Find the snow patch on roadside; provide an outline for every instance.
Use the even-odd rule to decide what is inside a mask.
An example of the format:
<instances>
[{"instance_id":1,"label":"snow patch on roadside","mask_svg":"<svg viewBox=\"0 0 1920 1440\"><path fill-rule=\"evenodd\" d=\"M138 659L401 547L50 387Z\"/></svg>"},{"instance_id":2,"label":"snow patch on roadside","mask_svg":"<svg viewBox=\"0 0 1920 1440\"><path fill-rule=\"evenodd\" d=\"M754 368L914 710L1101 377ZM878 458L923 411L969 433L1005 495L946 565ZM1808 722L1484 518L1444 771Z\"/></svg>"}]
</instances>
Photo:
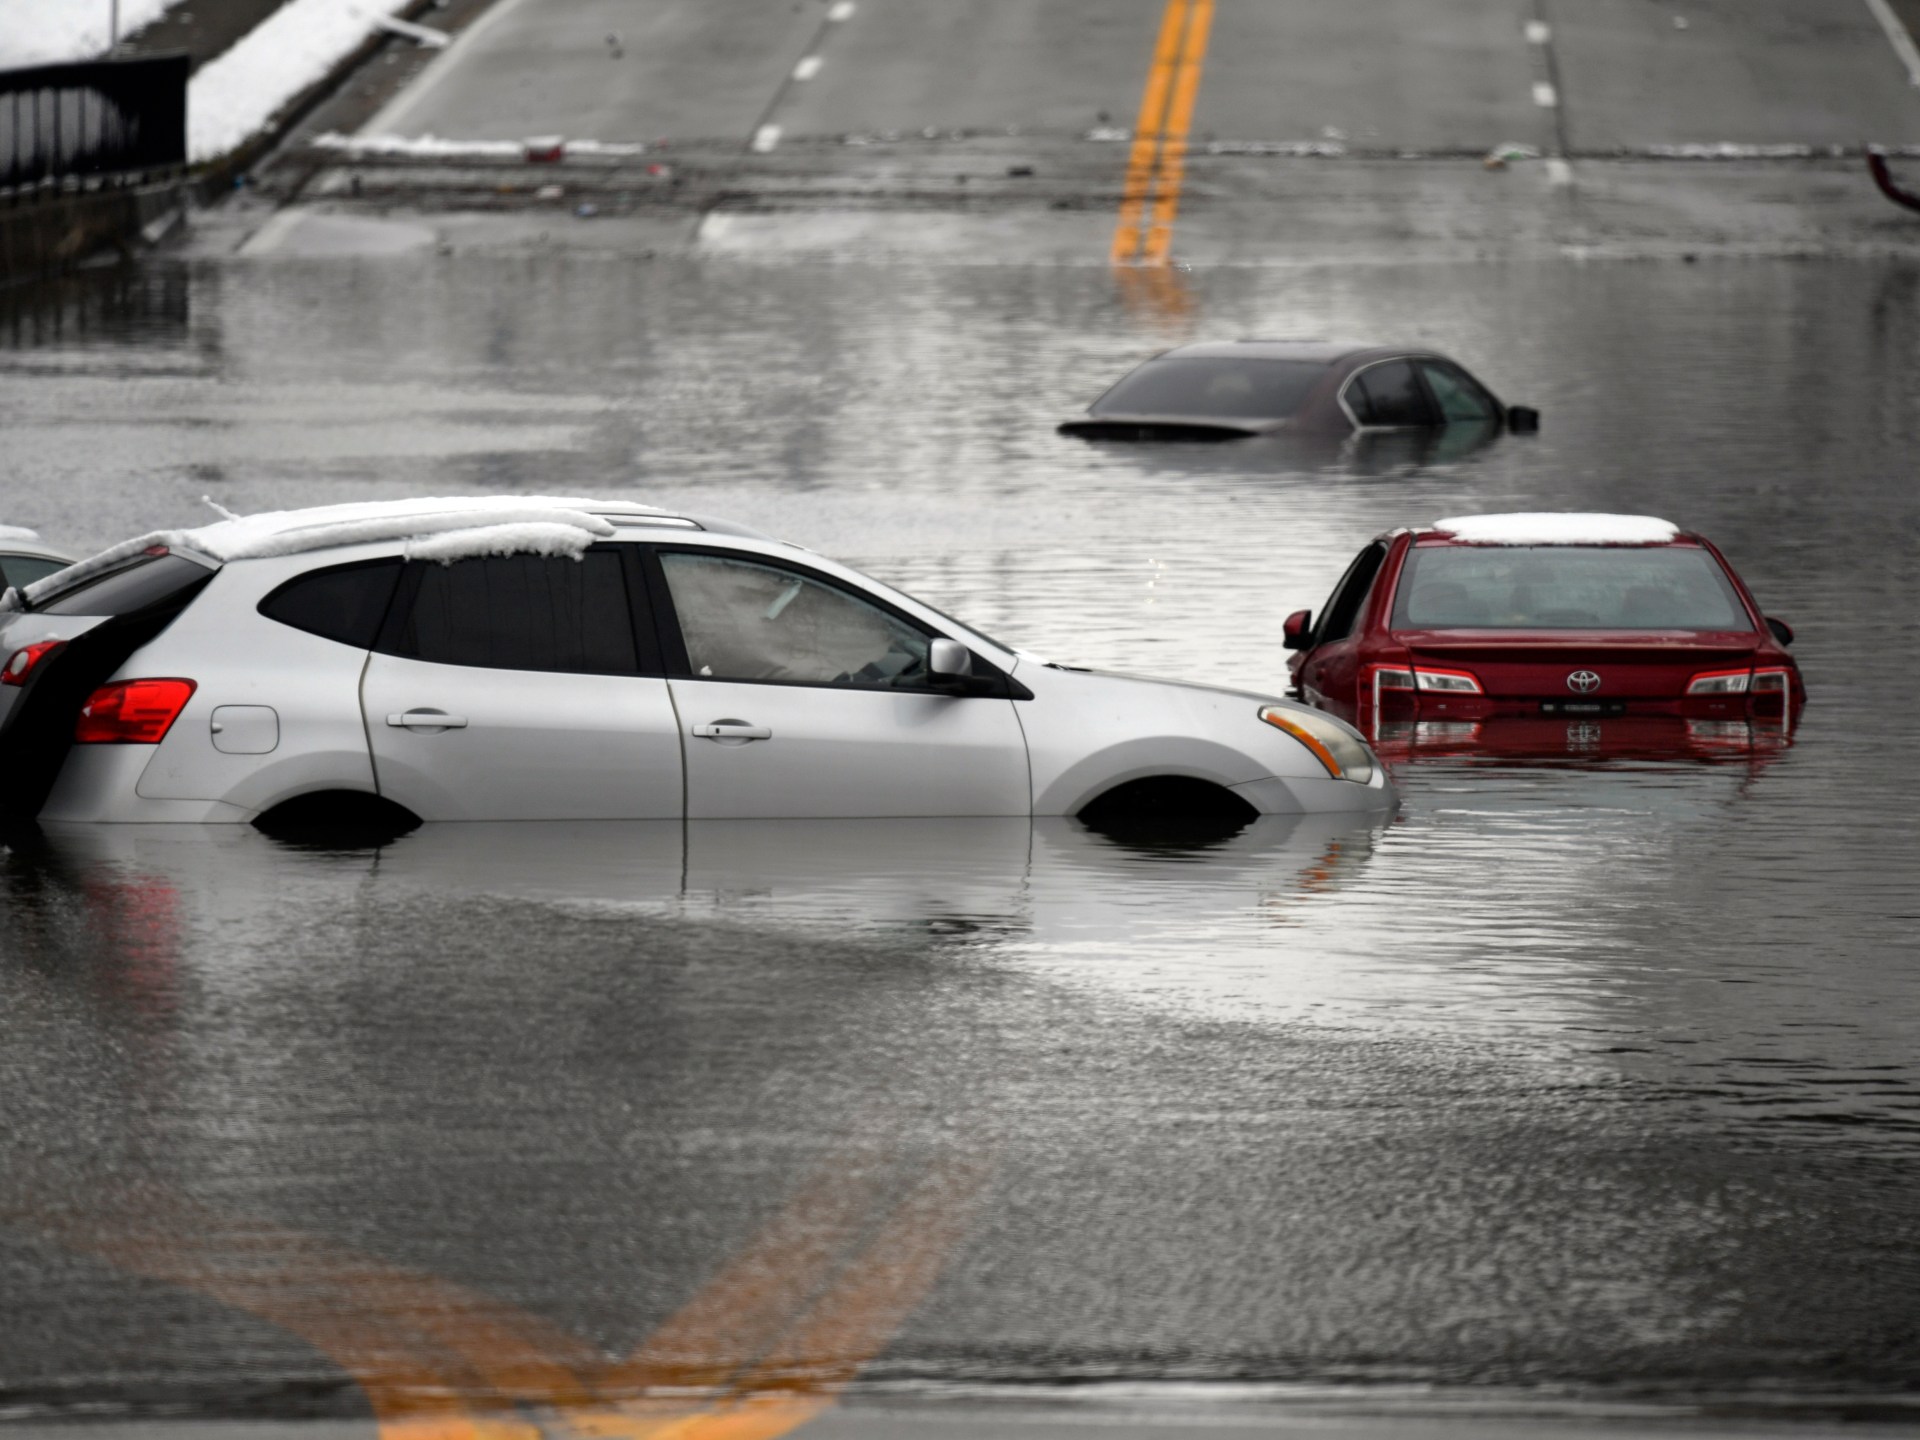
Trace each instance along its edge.
<instances>
[{"instance_id":1,"label":"snow patch on roadside","mask_svg":"<svg viewBox=\"0 0 1920 1440\"><path fill-rule=\"evenodd\" d=\"M340 152L348 156L389 157L431 159L521 159L533 141L454 140L428 134L416 137L387 134L351 136L329 131L313 139L313 147ZM610 142L587 139L566 139L558 142L564 157L594 156L619 158L647 154L647 144Z\"/></svg>"},{"instance_id":2,"label":"snow patch on roadside","mask_svg":"<svg viewBox=\"0 0 1920 1440\"><path fill-rule=\"evenodd\" d=\"M1658 517L1574 512L1542 512L1480 515L1448 518L1435 521L1432 528L1465 543L1517 545L1624 545L1665 543L1677 537L1678 527Z\"/></svg>"},{"instance_id":3,"label":"snow patch on roadside","mask_svg":"<svg viewBox=\"0 0 1920 1440\"><path fill-rule=\"evenodd\" d=\"M98 58L109 49L109 11L106 0L0 0L0 69ZM122 39L150 23L182 0L119 0L119 34Z\"/></svg>"},{"instance_id":4,"label":"snow patch on roadside","mask_svg":"<svg viewBox=\"0 0 1920 1440\"><path fill-rule=\"evenodd\" d=\"M390 17L405 7L407 0L290 0L221 56L208 63L191 79L189 94L189 158L196 162L215 159L231 151L263 129L281 106L321 78L365 39L380 17Z\"/></svg>"}]
</instances>

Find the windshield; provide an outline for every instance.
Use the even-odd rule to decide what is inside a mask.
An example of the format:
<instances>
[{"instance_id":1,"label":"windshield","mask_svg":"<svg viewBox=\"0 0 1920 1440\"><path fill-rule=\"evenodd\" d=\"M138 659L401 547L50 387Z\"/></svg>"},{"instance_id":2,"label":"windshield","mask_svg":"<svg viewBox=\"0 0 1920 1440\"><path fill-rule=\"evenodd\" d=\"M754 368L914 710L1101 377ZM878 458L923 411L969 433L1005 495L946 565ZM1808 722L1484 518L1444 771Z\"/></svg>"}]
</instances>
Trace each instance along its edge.
<instances>
[{"instance_id":1,"label":"windshield","mask_svg":"<svg viewBox=\"0 0 1920 1440\"><path fill-rule=\"evenodd\" d=\"M1118 382L1092 405L1092 414L1153 414L1218 417L1285 418L1295 413L1327 368L1324 362L1228 357L1172 357L1149 362Z\"/></svg>"},{"instance_id":2,"label":"windshield","mask_svg":"<svg viewBox=\"0 0 1920 1440\"><path fill-rule=\"evenodd\" d=\"M1398 586L1393 623L1398 629L1477 628L1750 630L1752 623L1713 555L1694 546L1623 547L1569 546L1421 546L1411 552Z\"/></svg>"}]
</instances>

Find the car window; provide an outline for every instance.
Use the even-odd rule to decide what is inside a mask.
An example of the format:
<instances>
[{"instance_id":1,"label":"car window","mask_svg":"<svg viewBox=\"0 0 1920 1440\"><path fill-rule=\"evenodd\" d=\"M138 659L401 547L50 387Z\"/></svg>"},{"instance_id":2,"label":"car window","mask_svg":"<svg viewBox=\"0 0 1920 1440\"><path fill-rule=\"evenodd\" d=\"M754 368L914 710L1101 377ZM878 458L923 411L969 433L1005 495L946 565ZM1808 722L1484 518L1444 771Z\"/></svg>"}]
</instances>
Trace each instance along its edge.
<instances>
[{"instance_id":1,"label":"car window","mask_svg":"<svg viewBox=\"0 0 1920 1440\"><path fill-rule=\"evenodd\" d=\"M259 603L260 614L290 627L367 650L375 644L402 568L401 558L391 558L314 570L285 582Z\"/></svg>"},{"instance_id":2,"label":"car window","mask_svg":"<svg viewBox=\"0 0 1920 1440\"><path fill-rule=\"evenodd\" d=\"M1358 555L1329 598L1314 633L1314 644L1321 645L1344 638L1349 634L1386 554L1386 547L1376 542Z\"/></svg>"},{"instance_id":3,"label":"car window","mask_svg":"<svg viewBox=\"0 0 1920 1440\"><path fill-rule=\"evenodd\" d=\"M685 643L690 670L696 678L915 689L926 684L929 637L897 617L834 586L792 570L735 557L699 553L663 552L660 557Z\"/></svg>"},{"instance_id":4,"label":"car window","mask_svg":"<svg viewBox=\"0 0 1920 1440\"><path fill-rule=\"evenodd\" d=\"M1328 367L1324 362L1230 357L1171 357L1148 362L1118 382L1091 407L1094 414L1124 413L1216 417L1283 418L1295 414Z\"/></svg>"},{"instance_id":5,"label":"car window","mask_svg":"<svg viewBox=\"0 0 1920 1440\"><path fill-rule=\"evenodd\" d=\"M1446 420L1450 422L1471 422L1492 420L1497 417L1497 407L1485 390L1469 376L1455 366L1440 361L1422 360L1418 366Z\"/></svg>"},{"instance_id":6,"label":"car window","mask_svg":"<svg viewBox=\"0 0 1920 1440\"><path fill-rule=\"evenodd\" d=\"M0 555L0 589L10 586L24 587L64 568L71 562L44 557L16 555Z\"/></svg>"},{"instance_id":7,"label":"car window","mask_svg":"<svg viewBox=\"0 0 1920 1440\"><path fill-rule=\"evenodd\" d=\"M1381 427L1424 426L1438 423L1438 418L1408 361L1390 361L1368 367L1353 378L1345 394L1360 424Z\"/></svg>"},{"instance_id":8,"label":"car window","mask_svg":"<svg viewBox=\"0 0 1920 1440\"><path fill-rule=\"evenodd\" d=\"M1410 555L1400 581L1393 622L1396 628L1510 628L1750 630L1753 625L1717 562L1707 551L1693 546L1419 546Z\"/></svg>"},{"instance_id":9,"label":"car window","mask_svg":"<svg viewBox=\"0 0 1920 1440\"><path fill-rule=\"evenodd\" d=\"M464 559L453 563L411 561L413 593L403 597L404 612L388 625L376 648L387 653L434 663L509 670L629 675L639 673L633 608L619 551L595 548L579 559L526 555Z\"/></svg>"},{"instance_id":10,"label":"car window","mask_svg":"<svg viewBox=\"0 0 1920 1440\"><path fill-rule=\"evenodd\" d=\"M163 552L142 556L130 564L81 583L78 587L61 591L53 600L36 607L41 613L90 616L116 616L128 614L178 599L212 579L214 570L183 557Z\"/></svg>"}]
</instances>

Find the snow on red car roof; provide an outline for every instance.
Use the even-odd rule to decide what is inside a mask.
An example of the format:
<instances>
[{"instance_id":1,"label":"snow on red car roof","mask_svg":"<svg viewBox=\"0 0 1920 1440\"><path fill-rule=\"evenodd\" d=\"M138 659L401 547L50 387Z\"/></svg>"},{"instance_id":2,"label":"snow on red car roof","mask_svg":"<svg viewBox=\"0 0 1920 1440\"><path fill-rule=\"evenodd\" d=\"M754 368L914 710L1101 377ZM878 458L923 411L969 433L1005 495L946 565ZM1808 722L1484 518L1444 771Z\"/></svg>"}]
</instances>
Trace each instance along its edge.
<instances>
[{"instance_id":1,"label":"snow on red car roof","mask_svg":"<svg viewBox=\"0 0 1920 1440\"><path fill-rule=\"evenodd\" d=\"M1644 545L1669 543L1679 537L1680 531L1672 522L1652 516L1578 512L1534 512L1461 516L1436 520L1430 529L1438 535L1465 544L1502 545Z\"/></svg>"}]
</instances>

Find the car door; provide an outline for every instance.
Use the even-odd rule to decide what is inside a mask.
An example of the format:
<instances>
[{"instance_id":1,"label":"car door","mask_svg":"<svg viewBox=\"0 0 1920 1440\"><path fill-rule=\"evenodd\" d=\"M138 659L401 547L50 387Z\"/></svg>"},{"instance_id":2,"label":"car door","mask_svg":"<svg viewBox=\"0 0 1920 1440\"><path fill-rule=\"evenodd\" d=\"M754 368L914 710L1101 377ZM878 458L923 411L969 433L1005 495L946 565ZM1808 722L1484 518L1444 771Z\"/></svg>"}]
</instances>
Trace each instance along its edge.
<instances>
[{"instance_id":1,"label":"car door","mask_svg":"<svg viewBox=\"0 0 1920 1440\"><path fill-rule=\"evenodd\" d=\"M1298 673L1302 693L1308 700L1351 720L1356 702L1361 631L1358 623L1365 601L1385 559L1388 545L1378 540L1357 555L1323 607L1312 633L1312 643L1305 653Z\"/></svg>"},{"instance_id":2,"label":"car door","mask_svg":"<svg viewBox=\"0 0 1920 1440\"><path fill-rule=\"evenodd\" d=\"M1502 410L1487 390L1457 365L1437 358L1422 358L1417 365L1446 425L1498 427Z\"/></svg>"},{"instance_id":3,"label":"car door","mask_svg":"<svg viewBox=\"0 0 1920 1440\"><path fill-rule=\"evenodd\" d=\"M475 557L450 563L410 562L362 681L362 704L380 793L429 820L570 819L675 819L683 814L680 739L632 545L591 547L580 559L527 555Z\"/></svg>"},{"instance_id":4,"label":"car door","mask_svg":"<svg viewBox=\"0 0 1920 1440\"><path fill-rule=\"evenodd\" d=\"M1003 682L997 694L954 694L935 690L926 665L932 634L876 597L778 557L665 546L655 554L652 574L672 692L684 738L689 819L1026 815L1032 810L1025 736Z\"/></svg>"}]
</instances>

